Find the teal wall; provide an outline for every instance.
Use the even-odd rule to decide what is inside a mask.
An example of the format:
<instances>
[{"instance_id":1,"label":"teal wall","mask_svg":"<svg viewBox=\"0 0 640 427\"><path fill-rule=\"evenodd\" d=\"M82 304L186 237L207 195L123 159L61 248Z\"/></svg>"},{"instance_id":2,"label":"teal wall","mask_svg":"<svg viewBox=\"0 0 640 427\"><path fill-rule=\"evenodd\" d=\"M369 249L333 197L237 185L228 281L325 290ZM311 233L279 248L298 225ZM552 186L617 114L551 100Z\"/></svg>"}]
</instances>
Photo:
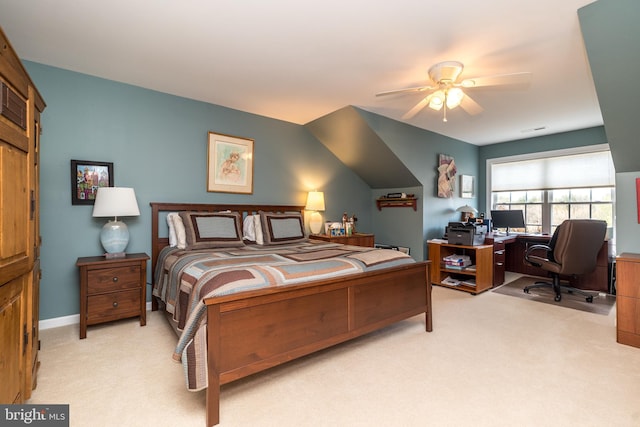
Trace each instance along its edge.
<instances>
[{"instance_id":1,"label":"teal wall","mask_svg":"<svg viewBox=\"0 0 640 427\"><path fill-rule=\"evenodd\" d=\"M635 189L635 179L640 177L640 156L638 152L638 101L640 97L640 86L637 81L640 70L640 27L637 22L640 15L640 3L636 0L598 0L578 10L580 25L598 97L607 136L610 144L616 172L617 199L616 203L617 253L627 252L640 253L640 221L638 221L638 202Z\"/></svg>"},{"instance_id":2,"label":"teal wall","mask_svg":"<svg viewBox=\"0 0 640 427\"><path fill-rule=\"evenodd\" d=\"M455 208L467 204L485 211L486 159L491 158L603 143L607 142L603 127L479 147L358 109L360 115L423 185L418 187L372 189L302 126L26 61L25 65L47 104L42 120L43 128L41 155L41 224L42 246L41 319L45 320L79 313L78 273L75 264L77 257L97 255L102 252L98 236L105 219L91 217L92 206L72 206L70 199L70 159L114 162L115 185L135 187L141 212L141 217L125 218L131 233L129 252L150 252L150 202L255 203L304 204L307 191L314 189L325 191L326 203L325 219L339 219L344 211L358 215L358 231L376 233L376 242L409 247L415 260L427 259L425 240L441 236L447 223L460 217ZM206 192L206 168L207 134L209 130L255 139L254 193L249 195ZM476 176L476 197L462 200L457 187L454 199L441 199L436 194L438 157L441 153L454 156L459 174ZM397 191L414 193L420 198L417 211L406 208L375 209L375 199L384 194ZM635 198L619 198L617 224L637 227ZM618 190L631 195L636 175L618 175ZM638 251L637 234L631 233L626 249Z\"/></svg>"},{"instance_id":3,"label":"teal wall","mask_svg":"<svg viewBox=\"0 0 640 427\"><path fill-rule=\"evenodd\" d=\"M130 186L135 188L141 215L124 219L129 227L131 237L128 252L150 252L150 202L254 203L305 204L307 191L317 189L325 192L327 209L323 216L330 218L340 218L344 210L359 215L359 230L371 231L371 189L301 126L60 69L25 61L25 66L48 105L42 118L43 131L41 149L41 261L42 269L40 318L44 320L79 313L78 273L75 264L77 257L99 255L102 251L98 236L105 219L92 217L92 206L71 206L70 159L114 162L115 186ZM211 131L255 139L254 194L248 195L206 192L207 135Z\"/></svg>"},{"instance_id":4,"label":"teal wall","mask_svg":"<svg viewBox=\"0 0 640 427\"><path fill-rule=\"evenodd\" d=\"M377 234L383 235L382 229L387 231L389 243L410 247L414 255L416 247L412 245L420 244L419 253L426 253L426 240L443 236L445 227L449 221L459 220L460 214L456 212L457 208L466 204L478 208L478 198L464 199L460 197L459 182L459 175L463 174L478 177L478 157L479 147L362 110L358 110L371 127L423 185L415 191L422 190L422 195L418 194L421 213L403 212L400 218L396 212L399 208L388 208L374 216ZM457 166L458 179L454 198L437 198L438 163L440 154L446 154L453 157ZM394 231L400 227L409 230L413 237L411 245L393 239L392 233L401 233ZM376 193L384 194L384 191Z\"/></svg>"}]
</instances>

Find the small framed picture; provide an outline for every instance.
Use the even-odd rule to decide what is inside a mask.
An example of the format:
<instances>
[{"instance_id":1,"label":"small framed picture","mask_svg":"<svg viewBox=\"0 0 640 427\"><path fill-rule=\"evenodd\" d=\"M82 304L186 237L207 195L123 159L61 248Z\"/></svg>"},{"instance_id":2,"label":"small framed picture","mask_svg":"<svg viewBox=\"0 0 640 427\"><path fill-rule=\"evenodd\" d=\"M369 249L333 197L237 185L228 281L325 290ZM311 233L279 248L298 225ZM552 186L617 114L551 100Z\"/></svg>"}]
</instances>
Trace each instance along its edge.
<instances>
[{"instance_id":1,"label":"small framed picture","mask_svg":"<svg viewBox=\"0 0 640 427\"><path fill-rule=\"evenodd\" d=\"M71 195L72 205L94 205L97 192L99 187L114 187L114 181L113 163L109 162L88 161L80 160L71 160Z\"/></svg>"},{"instance_id":2,"label":"small framed picture","mask_svg":"<svg viewBox=\"0 0 640 427\"><path fill-rule=\"evenodd\" d=\"M345 236L345 229L343 228L331 228L330 231L330 236L334 237Z\"/></svg>"},{"instance_id":3,"label":"small framed picture","mask_svg":"<svg viewBox=\"0 0 640 427\"><path fill-rule=\"evenodd\" d=\"M460 183L461 194L461 198L473 198L475 194L474 189L474 177L469 175L461 175L460 177L461 185Z\"/></svg>"}]
</instances>

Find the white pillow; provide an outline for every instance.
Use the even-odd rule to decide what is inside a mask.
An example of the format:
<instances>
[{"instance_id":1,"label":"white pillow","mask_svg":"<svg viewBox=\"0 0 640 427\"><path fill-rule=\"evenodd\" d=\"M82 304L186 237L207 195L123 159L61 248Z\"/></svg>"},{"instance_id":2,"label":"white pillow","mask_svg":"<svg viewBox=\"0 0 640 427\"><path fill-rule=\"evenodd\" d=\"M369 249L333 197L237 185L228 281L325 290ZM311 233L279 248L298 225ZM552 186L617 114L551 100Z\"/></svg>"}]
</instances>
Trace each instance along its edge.
<instances>
[{"instance_id":1,"label":"white pillow","mask_svg":"<svg viewBox=\"0 0 640 427\"><path fill-rule=\"evenodd\" d=\"M264 240L262 228L261 219L259 214L255 214L257 215L253 215L255 231L255 240L256 244L262 245L264 244Z\"/></svg>"},{"instance_id":2,"label":"white pillow","mask_svg":"<svg viewBox=\"0 0 640 427\"><path fill-rule=\"evenodd\" d=\"M180 249L186 249L186 233L184 225L182 219L179 214L172 215L172 217L177 239L177 244L176 246Z\"/></svg>"},{"instance_id":3,"label":"white pillow","mask_svg":"<svg viewBox=\"0 0 640 427\"><path fill-rule=\"evenodd\" d=\"M168 213L166 219L169 231L169 236L168 234L170 248L171 247L173 247L177 246L177 236L176 234L172 216L178 214L174 212L171 213Z\"/></svg>"},{"instance_id":4,"label":"white pillow","mask_svg":"<svg viewBox=\"0 0 640 427\"><path fill-rule=\"evenodd\" d=\"M243 239L254 242L256 240L255 229L255 224L254 220L253 215L247 215L243 221Z\"/></svg>"}]
</instances>

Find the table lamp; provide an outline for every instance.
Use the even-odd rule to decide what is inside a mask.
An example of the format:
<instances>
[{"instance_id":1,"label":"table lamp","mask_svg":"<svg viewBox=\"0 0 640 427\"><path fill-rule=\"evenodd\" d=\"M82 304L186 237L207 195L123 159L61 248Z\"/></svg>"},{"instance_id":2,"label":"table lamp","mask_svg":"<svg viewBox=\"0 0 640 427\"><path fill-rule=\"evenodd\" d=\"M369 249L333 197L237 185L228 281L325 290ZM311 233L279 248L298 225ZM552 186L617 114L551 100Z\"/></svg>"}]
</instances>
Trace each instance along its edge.
<instances>
[{"instance_id":1,"label":"table lamp","mask_svg":"<svg viewBox=\"0 0 640 427\"><path fill-rule=\"evenodd\" d=\"M100 236L101 243L106 252L104 257L111 258L119 258L125 256L125 249L129 240L129 233L126 224L118 220L118 217L125 216L139 216L140 214L136 199L135 193L133 188L116 187L100 187L97 192L92 217L114 217L113 221L108 221L102 229Z\"/></svg>"},{"instance_id":2,"label":"table lamp","mask_svg":"<svg viewBox=\"0 0 640 427\"><path fill-rule=\"evenodd\" d=\"M477 210L476 209L468 205L464 205L456 209L457 212L461 212L461 219L463 222L467 222L471 217L472 219L477 212Z\"/></svg>"},{"instance_id":3,"label":"table lamp","mask_svg":"<svg viewBox=\"0 0 640 427\"><path fill-rule=\"evenodd\" d=\"M305 209L312 212L309 219L309 223L310 231L314 234L319 234L322 228L323 223L321 213L320 215L319 211L325 211L324 193L316 191L310 191L308 194L307 203Z\"/></svg>"}]
</instances>

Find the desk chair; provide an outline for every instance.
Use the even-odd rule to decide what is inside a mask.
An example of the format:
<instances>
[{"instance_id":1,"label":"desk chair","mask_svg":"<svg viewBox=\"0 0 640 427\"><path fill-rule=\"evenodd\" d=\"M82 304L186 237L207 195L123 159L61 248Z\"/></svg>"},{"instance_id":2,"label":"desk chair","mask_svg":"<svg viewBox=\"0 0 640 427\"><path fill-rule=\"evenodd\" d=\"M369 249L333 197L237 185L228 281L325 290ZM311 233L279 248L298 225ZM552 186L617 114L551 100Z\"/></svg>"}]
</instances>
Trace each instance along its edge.
<instances>
[{"instance_id":1,"label":"desk chair","mask_svg":"<svg viewBox=\"0 0 640 427\"><path fill-rule=\"evenodd\" d=\"M529 293L530 289L545 287L551 287L555 293L555 301L561 301L561 290L565 289L569 293L577 293L585 296L587 302L593 302L593 295L578 289L560 284L560 275L567 275L575 276L589 273L595 270L597 263L597 255L604 241L607 226L605 221L585 219L577 219L573 220L566 220L557 228L548 245L533 245L528 248L525 254L525 262L531 265L542 268L550 273L552 277L552 283L544 282L538 282L524 288L524 293ZM546 256L535 255L534 253L540 254L541 249L546 251Z\"/></svg>"}]
</instances>

